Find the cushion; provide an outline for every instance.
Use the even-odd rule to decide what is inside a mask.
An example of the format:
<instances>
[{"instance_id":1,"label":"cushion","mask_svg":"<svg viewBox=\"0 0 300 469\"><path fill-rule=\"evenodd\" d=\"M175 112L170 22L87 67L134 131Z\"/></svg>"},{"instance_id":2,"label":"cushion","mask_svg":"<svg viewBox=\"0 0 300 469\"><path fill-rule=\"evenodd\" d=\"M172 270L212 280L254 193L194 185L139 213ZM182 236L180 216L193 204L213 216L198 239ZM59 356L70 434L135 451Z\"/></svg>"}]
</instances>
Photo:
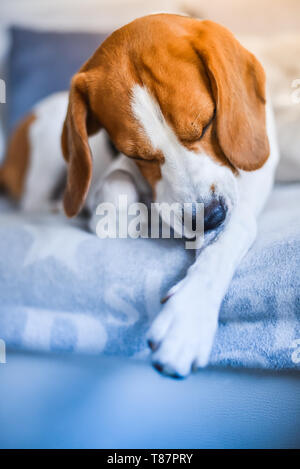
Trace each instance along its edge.
<instances>
[{"instance_id":1,"label":"cushion","mask_svg":"<svg viewBox=\"0 0 300 469\"><path fill-rule=\"evenodd\" d=\"M257 56L265 68L269 92L271 97L275 115L281 159L278 166L276 175L277 181L286 182L300 181L300 135L299 131L300 123L300 64L299 60L300 50L300 33L296 34L284 34L273 36L266 38L257 36L241 37L242 43Z\"/></svg>"},{"instance_id":2,"label":"cushion","mask_svg":"<svg viewBox=\"0 0 300 469\"><path fill-rule=\"evenodd\" d=\"M149 355L145 335L151 322L161 309L160 300L171 286L182 277L192 261L192 252L185 249L180 240L122 239L100 239L85 229L85 221L81 219L71 221L60 215L27 215L19 213L3 199L0 214L0 336L10 349L83 354L90 353L132 357L144 359ZM269 369L300 369L300 277L299 273L300 253L300 184L277 187L260 219L257 240L240 265L222 305L219 327L210 363L216 366L228 366L259 367Z\"/></svg>"},{"instance_id":3,"label":"cushion","mask_svg":"<svg viewBox=\"0 0 300 469\"><path fill-rule=\"evenodd\" d=\"M41 99L52 93L68 89L72 76L94 52L103 41L107 35L98 33L52 32L36 31L13 27L11 31L11 50L9 64L9 98L8 102L9 124L10 132L18 121Z\"/></svg>"}]
</instances>

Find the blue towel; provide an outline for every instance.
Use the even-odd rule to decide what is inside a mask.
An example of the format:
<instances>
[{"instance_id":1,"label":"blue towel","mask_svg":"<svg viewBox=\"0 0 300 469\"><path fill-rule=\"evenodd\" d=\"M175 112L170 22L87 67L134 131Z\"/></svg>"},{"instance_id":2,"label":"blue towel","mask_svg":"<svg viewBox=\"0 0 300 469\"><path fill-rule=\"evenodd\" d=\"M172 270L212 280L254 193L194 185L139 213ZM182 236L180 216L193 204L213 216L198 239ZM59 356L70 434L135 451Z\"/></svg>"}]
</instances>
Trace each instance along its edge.
<instances>
[{"instance_id":1,"label":"blue towel","mask_svg":"<svg viewBox=\"0 0 300 469\"><path fill-rule=\"evenodd\" d=\"M88 353L125 356L145 359L149 356L145 336L151 322L161 309L160 300L172 285L183 277L192 260L192 252L184 249L184 244L180 240L112 239L101 240L86 230L83 220L68 221L61 215L22 215L2 199L0 205L0 338L6 342L8 349L54 352ZM221 308L219 328L211 356L211 365L222 366L257 367L268 369L300 369L300 185L277 186L259 221L258 238L236 272Z\"/></svg>"}]
</instances>

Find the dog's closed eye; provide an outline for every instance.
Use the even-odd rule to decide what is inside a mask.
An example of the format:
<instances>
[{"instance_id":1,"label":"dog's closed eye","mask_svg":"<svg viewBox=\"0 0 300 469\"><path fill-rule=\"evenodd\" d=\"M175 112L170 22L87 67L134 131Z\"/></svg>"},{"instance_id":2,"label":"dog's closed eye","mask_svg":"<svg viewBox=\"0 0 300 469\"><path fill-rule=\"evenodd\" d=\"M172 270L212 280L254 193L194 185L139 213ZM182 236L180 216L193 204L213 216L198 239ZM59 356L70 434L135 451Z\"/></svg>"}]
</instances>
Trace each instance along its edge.
<instances>
[{"instance_id":1,"label":"dog's closed eye","mask_svg":"<svg viewBox=\"0 0 300 469\"><path fill-rule=\"evenodd\" d=\"M197 119L199 118L200 114L194 120L191 124L191 126L193 130L192 135L188 137L181 138L182 143L194 143L199 141L202 140L210 126L211 126L216 115L216 111L215 109L211 117L207 123L202 127L201 133L199 136L199 130L201 130L196 128L198 127L196 124Z\"/></svg>"},{"instance_id":2,"label":"dog's closed eye","mask_svg":"<svg viewBox=\"0 0 300 469\"><path fill-rule=\"evenodd\" d=\"M201 140L204 136L207 131L212 124L214 119L216 115L216 110L215 108L212 116L208 123L204 126L199 140Z\"/></svg>"},{"instance_id":3,"label":"dog's closed eye","mask_svg":"<svg viewBox=\"0 0 300 469\"><path fill-rule=\"evenodd\" d=\"M213 122L214 119L216 114L216 110L215 108L212 116L209 120L204 126L202 129L202 130L201 134L199 138L197 138L197 141L202 139ZM191 124L194 125L195 125L195 121Z\"/></svg>"}]
</instances>

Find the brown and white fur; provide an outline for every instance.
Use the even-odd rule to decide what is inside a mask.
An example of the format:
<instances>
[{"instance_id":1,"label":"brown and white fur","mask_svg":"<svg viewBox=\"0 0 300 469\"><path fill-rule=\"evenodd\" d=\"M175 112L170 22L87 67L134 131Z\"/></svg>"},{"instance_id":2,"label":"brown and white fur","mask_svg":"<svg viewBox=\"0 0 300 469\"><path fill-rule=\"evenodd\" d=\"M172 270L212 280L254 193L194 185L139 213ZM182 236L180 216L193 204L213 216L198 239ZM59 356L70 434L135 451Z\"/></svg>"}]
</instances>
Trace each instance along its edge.
<instances>
[{"instance_id":1,"label":"brown and white fur","mask_svg":"<svg viewBox=\"0 0 300 469\"><path fill-rule=\"evenodd\" d=\"M12 195L19 198L24 209L31 210L47 206L51 194L64 170L63 153L68 169L64 208L67 216L75 216L84 205L93 214L96 205L103 201L117 201L119 194L127 194L130 202L138 201L145 182L151 187L155 202L204 202L208 222L214 217L216 207L223 210L220 219L209 228L222 227L208 245L197 253L196 259L183 280L172 288L160 313L153 323L148 336L155 366L166 374L185 377L193 367L204 367L208 362L217 326L220 306L237 266L255 240L257 219L271 190L278 154L272 112L266 102L264 70L254 56L240 45L229 31L217 24L174 15L162 14L141 18L118 30L109 37L73 78L69 95L62 93L50 97L38 105L20 126L12 137L1 173L2 182ZM102 129L106 131L119 152L117 160L112 161ZM62 127L62 152L59 144Z\"/></svg>"}]
</instances>

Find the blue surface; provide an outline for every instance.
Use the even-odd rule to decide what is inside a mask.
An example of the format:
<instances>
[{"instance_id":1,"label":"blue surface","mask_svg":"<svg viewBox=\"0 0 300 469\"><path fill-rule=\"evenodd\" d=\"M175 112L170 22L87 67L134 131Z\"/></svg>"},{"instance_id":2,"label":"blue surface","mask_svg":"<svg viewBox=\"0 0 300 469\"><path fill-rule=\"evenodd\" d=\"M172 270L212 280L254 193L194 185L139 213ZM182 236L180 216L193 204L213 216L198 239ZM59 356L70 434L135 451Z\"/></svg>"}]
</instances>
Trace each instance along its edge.
<instances>
[{"instance_id":1,"label":"blue surface","mask_svg":"<svg viewBox=\"0 0 300 469\"><path fill-rule=\"evenodd\" d=\"M23 350L84 354L88 353L146 358L148 351L145 335L153 319L163 307L159 302L166 292L184 273L193 260L191 251L187 251L179 241L142 239L100 239L87 231L81 220L69 221L64 216L50 215L26 215L2 206L0 213L0 337L6 341L8 347ZM300 296L300 185L277 187L260 219L257 240L237 270L221 309L219 327L210 361L212 365L276 369L300 369L299 360L293 358L300 348ZM185 300L188 308L190 297Z\"/></svg>"},{"instance_id":2,"label":"blue surface","mask_svg":"<svg viewBox=\"0 0 300 469\"><path fill-rule=\"evenodd\" d=\"M8 94L9 120L8 124L10 131L20 118L26 113L41 99L57 91L67 90L72 76L95 51L107 36L103 34L87 33L59 32L50 32L36 31L16 27L11 29L11 51L9 61L9 81Z\"/></svg>"},{"instance_id":3,"label":"blue surface","mask_svg":"<svg viewBox=\"0 0 300 469\"><path fill-rule=\"evenodd\" d=\"M214 448L300 448L300 375L264 372L247 372L206 370L198 373L181 382L160 376L149 365L129 360L109 358L85 358L8 354L6 365L0 365L1 398L0 403L0 448L7 448Z\"/></svg>"}]
</instances>

